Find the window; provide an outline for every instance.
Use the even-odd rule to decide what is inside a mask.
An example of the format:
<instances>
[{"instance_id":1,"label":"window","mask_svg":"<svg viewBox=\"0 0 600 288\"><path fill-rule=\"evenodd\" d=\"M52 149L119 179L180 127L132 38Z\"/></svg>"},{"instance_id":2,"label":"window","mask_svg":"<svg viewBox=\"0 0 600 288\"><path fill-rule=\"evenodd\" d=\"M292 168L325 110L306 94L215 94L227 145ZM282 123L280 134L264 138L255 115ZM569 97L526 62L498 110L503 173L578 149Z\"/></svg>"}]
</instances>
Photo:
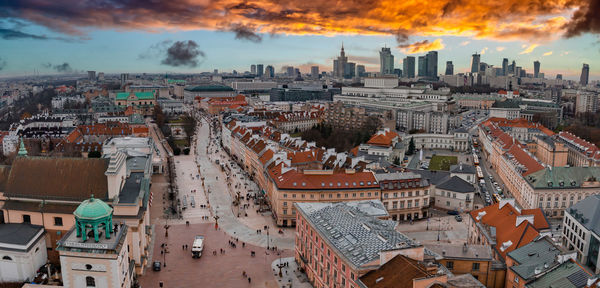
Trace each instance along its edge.
<instances>
[{"instance_id":1,"label":"window","mask_svg":"<svg viewBox=\"0 0 600 288\"><path fill-rule=\"evenodd\" d=\"M23 220L23 223L31 223L31 219L30 215L26 215L26 214L22 216Z\"/></svg>"},{"instance_id":2,"label":"window","mask_svg":"<svg viewBox=\"0 0 600 288\"><path fill-rule=\"evenodd\" d=\"M446 267L450 270L454 269L453 268L453 263L454 265L453 261L448 261L446 265Z\"/></svg>"},{"instance_id":3,"label":"window","mask_svg":"<svg viewBox=\"0 0 600 288\"><path fill-rule=\"evenodd\" d=\"M89 287L96 287L95 282L95 281L94 277L90 276L87 276L86 279L86 286Z\"/></svg>"},{"instance_id":4,"label":"window","mask_svg":"<svg viewBox=\"0 0 600 288\"><path fill-rule=\"evenodd\" d=\"M480 267L480 263L473 263L472 266L472 270L475 271L479 271Z\"/></svg>"},{"instance_id":5,"label":"window","mask_svg":"<svg viewBox=\"0 0 600 288\"><path fill-rule=\"evenodd\" d=\"M57 226L63 226L63 224L62 217L54 217L54 225Z\"/></svg>"}]
</instances>

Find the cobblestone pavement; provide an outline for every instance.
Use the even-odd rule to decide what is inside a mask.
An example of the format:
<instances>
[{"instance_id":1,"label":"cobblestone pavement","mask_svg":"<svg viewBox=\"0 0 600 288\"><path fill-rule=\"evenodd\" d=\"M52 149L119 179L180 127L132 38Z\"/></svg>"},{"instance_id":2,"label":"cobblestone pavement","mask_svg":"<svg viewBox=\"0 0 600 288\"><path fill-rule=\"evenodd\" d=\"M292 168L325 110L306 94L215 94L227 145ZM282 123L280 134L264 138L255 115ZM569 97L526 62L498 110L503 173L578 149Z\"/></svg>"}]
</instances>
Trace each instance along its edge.
<instances>
[{"instance_id":1,"label":"cobblestone pavement","mask_svg":"<svg viewBox=\"0 0 600 288\"><path fill-rule=\"evenodd\" d=\"M440 241L447 243L461 244L466 242L468 234L468 225L471 218L465 213L461 214L463 221L459 222L452 216L431 217L426 220L415 221L411 223L409 222L401 222L396 228L396 230L423 244L431 243L437 243L439 234Z\"/></svg>"},{"instance_id":2,"label":"cobblestone pavement","mask_svg":"<svg viewBox=\"0 0 600 288\"><path fill-rule=\"evenodd\" d=\"M238 168L232 168L231 177L227 178L227 176L220 166L216 164L215 160L219 159L221 163L230 161L229 157L216 145L216 141L212 140L213 136L209 134L209 130L207 122L203 120L199 130L195 149L197 162L200 167L200 177L204 177L204 187L209 198L212 216L218 216L218 226L229 234L245 241L261 247L276 246L282 249L293 249L294 241L294 228L282 228L283 234L277 233L280 229L276 227L273 218L268 214L256 213L257 208L249 201L242 201L242 205L248 203L249 207L244 214L237 218L238 208L232 205L235 195L232 189L237 185L242 196L249 192L253 193L258 190L255 184L250 184L242 171ZM241 184L247 183L249 188L241 188ZM262 230L266 225L269 232ZM207 154L207 145L211 145ZM231 183L230 187L226 183ZM261 230L259 234L257 230Z\"/></svg>"},{"instance_id":3,"label":"cobblestone pavement","mask_svg":"<svg viewBox=\"0 0 600 288\"><path fill-rule=\"evenodd\" d=\"M279 287L275 271L271 267L272 262L278 263L280 257L293 257L291 249L284 251L279 255L274 251L248 244L243 245L241 239L236 242L236 249L227 243L233 239L222 230L216 230L213 223L184 225L171 225L169 229L169 237L165 238L165 227L156 227L155 233L154 255L150 262L159 261L167 266L158 271L148 270L139 280L142 288L159 287L159 282L163 281L164 287L264 287ZM205 236L204 254L198 259L192 258L190 249L194 238L196 234ZM165 242L168 253L161 255L161 246ZM247 278L242 276L244 270L251 279L251 284ZM181 246L186 244L190 247L186 251ZM251 251L255 251L255 256L251 257ZM221 254L219 249L224 249L225 253ZM212 254L216 250L216 256Z\"/></svg>"},{"instance_id":4,"label":"cobblestone pavement","mask_svg":"<svg viewBox=\"0 0 600 288\"><path fill-rule=\"evenodd\" d=\"M274 260L271 264L271 268L279 287L284 287L307 288L311 288L312 286L308 280L307 275L299 271L296 263L293 257L287 257ZM281 277L279 277L279 267L281 267Z\"/></svg>"}]
</instances>

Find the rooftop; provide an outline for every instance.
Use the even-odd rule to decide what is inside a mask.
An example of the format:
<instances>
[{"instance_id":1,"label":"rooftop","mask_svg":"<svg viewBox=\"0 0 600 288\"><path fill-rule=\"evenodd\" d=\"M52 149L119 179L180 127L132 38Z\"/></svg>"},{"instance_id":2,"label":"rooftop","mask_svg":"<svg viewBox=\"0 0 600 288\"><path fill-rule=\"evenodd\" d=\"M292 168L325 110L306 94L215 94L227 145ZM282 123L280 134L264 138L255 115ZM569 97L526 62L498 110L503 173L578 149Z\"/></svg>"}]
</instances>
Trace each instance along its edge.
<instances>
[{"instance_id":1,"label":"rooftop","mask_svg":"<svg viewBox=\"0 0 600 288\"><path fill-rule=\"evenodd\" d=\"M187 87L185 89L186 91L195 92L208 92L227 91L234 91L234 89L230 87L222 85L197 85L199 86Z\"/></svg>"},{"instance_id":2,"label":"rooftop","mask_svg":"<svg viewBox=\"0 0 600 288\"><path fill-rule=\"evenodd\" d=\"M592 275L578 264L571 260L563 263L546 274L536 279L532 282L528 283L525 287L530 288L552 288L556 287L567 288L574 288L593 287L595 282L596 277ZM588 282L590 279L591 283Z\"/></svg>"},{"instance_id":3,"label":"rooftop","mask_svg":"<svg viewBox=\"0 0 600 288\"><path fill-rule=\"evenodd\" d=\"M58 241L57 250L64 251L79 252L99 254L116 254L120 251L126 237L128 229L126 225L117 225L110 239L107 239L104 234L104 229L99 229L99 241L95 242L94 237L88 237L86 241L82 241L82 237L77 237L75 227L72 228Z\"/></svg>"},{"instance_id":4,"label":"rooftop","mask_svg":"<svg viewBox=\"0 0 600 288\"><path fill-rule=\"evenodd\" d=\"M45 230L43 226L34 225L23 223L4 223L0 225L0 249L2 249L2 246L7 244L12 245L24 246L36 238L41 236ZM26 249L30 247L25 247Z\"/></svg>"},{"instance_id":5,"label":"rooftop","mask_svg":"<svg viewBox=\"0 0 600 288\"><path fill-rule=\"evenodd\" d=\"M476 174L476 170L475 166L468 165L464 164L460 163L462 164L452 165L450 166L450 170L448 170L452 173L459 173L472 174Z\"/></svg>"},{"instance_id":6,"label":"rooftop","mask_svg":"<svg viewBox=\"0 0 600 288\"><path fill-rule=\"evenodd\" d=\"M437 275L438 269L435 264L428 264L417 261L402 255L397 255L379 268L380 269L373 270L360 277L359 280L362 284L361 287L378 288L386 288L390 287L399 288L413 288L413 279L418 279L435 276Z\"/></svg>"},{"instance_id":7,"label":"rooftop","mask_svg":"<svg viewBox=\"0 0 600 288\"><path fill-rule=\"evenodd\" d=\"M508 253L508 257L512 258L518 264L509 268L512 270L522 278L528 280L544 272L558 264L557 260L557 256L563 252L557 248L548 237L542 237L542 238L535 240L524 246Z\"/></svg>"},{"instance_id":8,"label":"rooftop","mask_svg":"<svg viewBox=\"0 0 600 288\"><path fill-rule=\"evenodd\" d=\"M380 253L384 251L414 248L422 246L408 237L394 229L397 223L390 220L381 220L373 216L374 212L379 214L382 207L373 210L370 205L365 205L370 208L365 211L364 207L348 202L339 203L295 203L297 210L323 238L330 243L331 247L338 251L337 254L345 258L347 262L358 268L380 258Z\"/></svg>"},{"instance_id":9,"label":"rooftop","mask_svg":"<svg viewBox=\"0 0 600 288\"><path fill-rule=\"evenodd\" d=\"M552 169L546 168L530 174L525 178L532 187L536 189L575 189L589 187L600 187L600 167L553 167Z\"/></svg>"},{"instance_id":10,"label":"rooftop","mask_svg":"<svg viewBox=\"0 0 600 288\"><path fill-rule=\"evenodd\" d=\"M474 192L475 190L474 186L470 183L457 176L452 176L451 178L437 185L436 188L445 190L450 191L462 193L467 193Z\"/></svg>"},{"instance_id":11,"label":"rooftop","mask_svg":"<svg viewBox=\"0 0 600 288\"><path fill-rule=\"evenodd\" d=\"M493 260L493 255L490 247L486 245L471 245L451 244L442 243L438 244L429 244L425 247L436 254L435 259L477 259L482 261L487 260Z\"/></svg>"},{"instance_id":12,"label":"rooftop","mask_svg":"<svg viewBox=\"0 0 600 288\"><path fill-rule=\"evenodd\" d=\"M585 198L569 208L565 211L573 217L587 229L594 232L596 235L600 235L600 195L596 194L597 195L592 195Z\"/></svg>"}]
</instances>

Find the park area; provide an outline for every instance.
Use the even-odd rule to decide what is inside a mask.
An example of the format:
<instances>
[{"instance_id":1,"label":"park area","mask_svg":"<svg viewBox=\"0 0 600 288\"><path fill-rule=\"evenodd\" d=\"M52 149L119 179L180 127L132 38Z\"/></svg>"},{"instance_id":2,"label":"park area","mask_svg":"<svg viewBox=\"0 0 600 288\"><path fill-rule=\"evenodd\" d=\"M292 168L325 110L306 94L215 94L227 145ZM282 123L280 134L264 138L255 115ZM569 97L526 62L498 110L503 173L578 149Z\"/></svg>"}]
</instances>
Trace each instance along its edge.
<instances>
[{"instance_id":1,"label":"park area","mask_svg":"<svg viewBox=\"0 0 600 288\"><path fill-rule=\"evenodd\" d=\"M431 159L429 165L429 170L434 170L438 171L440 170L447 171L449 170L451 165L456 165L457 163L457 157L455 156L449 156L434 155Z\"/></svg>"}]
</instances>

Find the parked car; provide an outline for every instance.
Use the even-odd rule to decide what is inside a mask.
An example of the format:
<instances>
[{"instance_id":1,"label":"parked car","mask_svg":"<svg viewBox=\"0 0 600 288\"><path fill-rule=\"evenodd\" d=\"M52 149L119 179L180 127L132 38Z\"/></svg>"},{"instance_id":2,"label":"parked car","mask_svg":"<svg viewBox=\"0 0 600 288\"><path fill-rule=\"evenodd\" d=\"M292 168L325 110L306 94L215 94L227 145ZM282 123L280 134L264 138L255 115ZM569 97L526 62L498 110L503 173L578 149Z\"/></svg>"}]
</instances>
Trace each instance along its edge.
<instances>
[{"instance_id":1,"label":"parked car","mask_svg":"<svg viewBox=\"0 0 600 288\"><path fill-rule=\"evenodd\" d=\"M161 262L159 261L154 261L153 264L153 270L156 271L161 271Z\"/></svg>"},{"instance_id":2,"label":"parked car","mask_svg":"<svg viewBox=\"0 0 600 288\"><path fill-rule=\"evenodd\" d=\"M459 213L458 211L454 210L451 210L447 211L447 214L450 215L458 215Z\"/></svg>"},{"instance_id":3,"label":"parked car","mask_svg":"<svg viewBox=\"0 0 600 288\"><path fill-rule=\"evenodd\" d=\"M462 217L460 215L456 215L455 218L457 222L462 222Z\"/></svg>"}]
</instances>

